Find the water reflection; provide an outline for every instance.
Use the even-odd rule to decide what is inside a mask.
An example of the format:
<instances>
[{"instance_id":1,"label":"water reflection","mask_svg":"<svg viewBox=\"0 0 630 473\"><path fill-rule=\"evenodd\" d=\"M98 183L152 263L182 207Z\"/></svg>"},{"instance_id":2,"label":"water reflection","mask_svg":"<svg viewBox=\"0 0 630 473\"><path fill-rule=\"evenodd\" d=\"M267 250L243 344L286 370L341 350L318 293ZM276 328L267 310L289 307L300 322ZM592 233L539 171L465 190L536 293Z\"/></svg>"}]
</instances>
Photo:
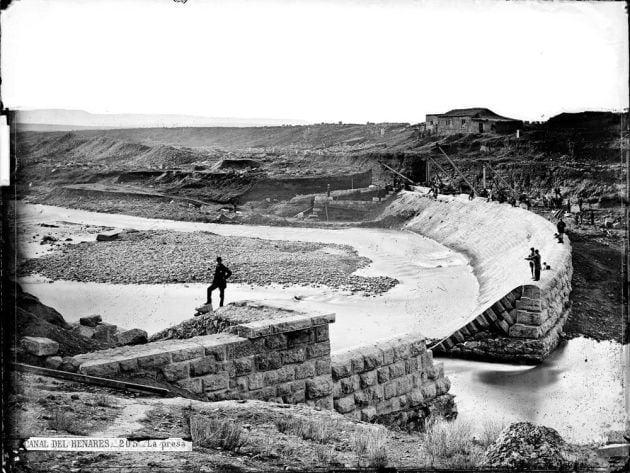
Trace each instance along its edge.
<instances>
[{"instance_id":1,"label":"water reflection","mask_svg":"<svg viewBox=\"0 0 630 473\"><path fill-rule=\"evenodd\" d=\"M585 443L604 439L608 430L624 429L624 419L621 359L622 345L612 342L600 342L583 338L577 338L561 344L544 363L536 366L514 365L444 359L445 370L452 383L451 392L455 394L460 416L480 425L488 419L507 423L517 421L529 421L553 427L569 440Z\"/></svg>"}]
</instances>

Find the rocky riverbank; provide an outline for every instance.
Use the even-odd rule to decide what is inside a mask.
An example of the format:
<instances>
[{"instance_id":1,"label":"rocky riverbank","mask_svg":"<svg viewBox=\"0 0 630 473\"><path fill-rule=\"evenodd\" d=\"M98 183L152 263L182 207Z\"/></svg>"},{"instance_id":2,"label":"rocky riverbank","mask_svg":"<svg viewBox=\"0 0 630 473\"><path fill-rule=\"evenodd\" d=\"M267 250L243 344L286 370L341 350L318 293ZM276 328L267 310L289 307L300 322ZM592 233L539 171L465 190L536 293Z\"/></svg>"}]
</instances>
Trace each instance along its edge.
<instances>
[{"instance_id":1,"label":"rocky riverbank","mask_svg":"<svg viewBox=\"0 0 630 473\"><path fill-rule=\"evenodd\" d=\"M399 282L391 277L365 277L353 275L355 271L370 264L370 259L361 256L350 246L304 242L274 241L252 238L222 236L207 232L127 231L120 234L116 240L104 242L85 242L65 245L53 253L25 261L19 268L18 275L38 274L50 279L121 284L208 283L212 281L216 255L220 255L234 274L228 282L264 286L271 284L325 286L371 295L383 294Z\"/></svg>"}]
</instances>

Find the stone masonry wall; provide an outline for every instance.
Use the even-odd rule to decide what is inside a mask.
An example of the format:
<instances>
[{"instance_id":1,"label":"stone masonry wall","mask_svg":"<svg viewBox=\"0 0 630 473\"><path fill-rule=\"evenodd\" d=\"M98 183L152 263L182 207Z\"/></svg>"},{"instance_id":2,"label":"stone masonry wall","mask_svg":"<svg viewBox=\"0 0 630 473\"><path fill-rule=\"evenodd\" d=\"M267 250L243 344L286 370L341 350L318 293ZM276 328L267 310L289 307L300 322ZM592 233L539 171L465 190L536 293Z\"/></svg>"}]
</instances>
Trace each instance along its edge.
<instances>
[{"instance_id":1,"label":"stone masonry wall","mask_svg":"<svg viewBox=\"0 0 630 473\"><path fill-rule=\"evenodd\" d=\"M304 404L337 411L363 421L384 423L410 429L422 429L429 418L438 415L449 418L456 414L453 396L448 393L450 382L444 375L442 363L434 363L423 337L416 335L392 338L375 344L335 354L331 360L328 324L334 322L334 315L307 315L250 302L229 307L220 314L234 324L225 326L224 332L179 339L158 340L145 345L127 346L80 355L64 360L62 368L88 375L114 379L150 377L205 400L252 399L293 404Z\"/></svg>"},{"instance_id":2,"label":"stone masonry wall","mask_svg":"<svg viewBox=\"0 0 630 473\"><path fill-rule=\"evenodd\" d=\"M563 326L570 312L569 295L571 291L572 266L570 241L566 236L564 244L558 244L554 237L555 225L532 212L479 198L469 201L467 196L439 196L437 200L425 196L425 190L421 187L418 192L405 192L384 211L383 217L390 215L407 218L406 228L426 236L468 256L480 286L477 304L466 323L448 327L450 336L438 341L430 347L437 353L502 361L540 362L557 346ZM528 263L525 259L531 247L539 249L543 261L551 265L551 270L541 272L541 281L532 281Z\"/></svg>"},{"instance_id":3,"label":"stone masonry wall","mask_svg":"<svg viewBox=\"0 0 630 473\"><path fill-rule=\"evenodd\" d=\"M163 340L143 345L123 347L76 356L65 366L84 374L108 378L152 376L211 401L231 399L251 399L280 402L292 404L302 403L323 408L333 409L330 357L329 323L334 322L334 315L323 315L311 316L297 315L276 320L262 320L230 327L229 332L195 337L182 340Z\"/></svg>"},{"instance_id":4,"label":"stone masonry wall","mask_svg":"<svg viewBox=\"0 0 630 473\"><path fill-rule=\"evenodd\" d=\"M414 430L422 429L429 418L437 414L448 418L454 416L456 412L452 395L448 394L451 382L444 376L443 363L433 363L432 352L426 348L425 340L420 336L409 335L404 337L397 337L372 345L334 354L332 358L332 371L334 408L339 412L367 422L376 422Z\"/></svg>"}]
</instances>

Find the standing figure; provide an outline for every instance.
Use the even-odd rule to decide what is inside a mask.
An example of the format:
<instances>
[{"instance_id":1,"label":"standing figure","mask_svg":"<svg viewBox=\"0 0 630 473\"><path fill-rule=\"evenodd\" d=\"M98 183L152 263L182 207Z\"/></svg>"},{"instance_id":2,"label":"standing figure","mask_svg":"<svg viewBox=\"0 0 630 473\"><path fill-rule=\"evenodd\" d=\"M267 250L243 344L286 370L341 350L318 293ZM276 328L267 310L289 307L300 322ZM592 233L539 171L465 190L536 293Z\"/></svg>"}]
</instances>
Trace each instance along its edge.
<instances>
[{"instance_id":1,"label":"standing figure","mask_svg":"<svg viewBox=\"0 0 630 473\"><path fill-rule=\"evenodd\" d=\"M220 307L222 307L224 303L224 297L227 280L233 273L222 263L222 258L217 256L217 263L212 284L207 289L207 299L206 304L211 306L212 302L211 298L213 290L218 288L220 292Z\"/></svg>"},{"instance_id":2,"label":"standing figure","mask_svg":"<svg viewBox=\"0 0 630 473\"><path fill-rule=\"evenodd\" d=\"M560 218L557 224L558 237L558 241L559 243L563 243L563 238L566 226L561 217Z\"/></svg>"},{"instance_id":3,"label":"standing figure","mask_svg":"<svg viewBox=\"0 0 630 473\"><path fill-rule=\"evenodd\" d=\"M541 256L538 249L535 250L534 263L534 281L538 281L540 279L541 265Z\"/></svg>"},{"instance_id":4,"label":"standing figure","mask_svg":"<svg viewBox=\"0 0 630 473\"><path fill-rule=\"evenodd\" d=\"M534 266L535 252L535 248L531 247L533 248L530 248L530 254L525 259L529 261L530 270L532 277L533 280L534 278Z\"/></svg>"}]
</instances>

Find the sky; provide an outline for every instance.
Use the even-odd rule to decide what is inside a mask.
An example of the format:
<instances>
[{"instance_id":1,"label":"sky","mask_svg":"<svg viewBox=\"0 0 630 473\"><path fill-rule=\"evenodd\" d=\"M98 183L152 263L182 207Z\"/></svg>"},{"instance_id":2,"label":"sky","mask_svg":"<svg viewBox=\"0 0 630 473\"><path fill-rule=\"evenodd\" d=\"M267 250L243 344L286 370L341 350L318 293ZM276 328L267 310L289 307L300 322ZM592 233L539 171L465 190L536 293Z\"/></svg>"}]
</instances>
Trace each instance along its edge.
<instances>
[{"instance_id":1,"label":"sky","mask_svg":"<svg viewBox=\"0 0 630 473\"><path fill-rule=\"evenodd\" d=\"M255 0L189 0L185 3L168 0L18 0L2 13L2 38L1 46L2 98L5 106L16 109L64 108L85 110L94 113L164 113L243 118L259 117L300 119L312 122L423 122L427 113L442 113L454 108L487 107L502 115L527 120L544 120L563 111L618 110L628 107L628 25L624 2L546 2L366 0L309 1Z\"/></svg>"}]
</instances>

